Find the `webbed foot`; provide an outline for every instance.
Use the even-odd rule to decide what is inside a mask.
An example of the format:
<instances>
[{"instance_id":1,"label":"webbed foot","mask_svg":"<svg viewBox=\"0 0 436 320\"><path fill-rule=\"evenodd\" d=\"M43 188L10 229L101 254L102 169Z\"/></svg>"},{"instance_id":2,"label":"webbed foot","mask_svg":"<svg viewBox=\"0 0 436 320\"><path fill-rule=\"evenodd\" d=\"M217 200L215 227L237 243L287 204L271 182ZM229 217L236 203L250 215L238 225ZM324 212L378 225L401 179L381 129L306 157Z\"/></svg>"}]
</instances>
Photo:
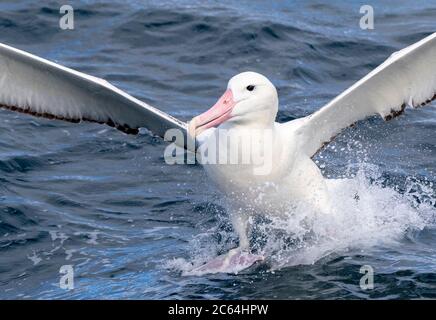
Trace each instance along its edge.
<instances>
[{"instance_id":1,"label":"webbed foot","mask_svg":"<svg viewBox=\"0 0 436 320\"><path fill-rule=\"evenodd\" d=\"M252 254L248 251L238 247L238 248L233 249L226 253L218 256L206 263L189 271L184 272L184 275L194 275L198 276L206 274L225 273L232 273L236 274L241 271L251 266L258 261L262 261L265 259L263 255Z\"/></svg>"}]
</instances>

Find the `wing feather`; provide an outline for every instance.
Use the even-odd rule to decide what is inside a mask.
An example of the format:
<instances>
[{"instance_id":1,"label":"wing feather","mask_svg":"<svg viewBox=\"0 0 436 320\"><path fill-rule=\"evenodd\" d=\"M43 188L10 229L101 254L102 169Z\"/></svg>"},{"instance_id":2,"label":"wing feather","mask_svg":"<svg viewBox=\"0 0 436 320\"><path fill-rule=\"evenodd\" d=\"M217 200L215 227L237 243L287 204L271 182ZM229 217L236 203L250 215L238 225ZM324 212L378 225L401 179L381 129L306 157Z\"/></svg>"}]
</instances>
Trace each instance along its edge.
<instances>
[{"instance_id":1,"label":"wing feather","mask_svg":"<svg viewBox=\"0 0 436 320\"><path fill-rule=\"evenodd\" d=\"M417 107L426 105L436 98L436 32L422 40L393 54L382 64L319 110L302 120L302 124L297 131L302 150L310 157L314 156L323 146L335 138L342 130L367 117L378 114L386 120L389 120L403 112L406 106Z\"/></svg>"},{"instance_id":2,"label":"wing feather","mask_svg":"<svg viewBox=\"0 0 436 320\"><path fill-rule=\"evenodd\" d=\"M127 133L136 134L139 128L144 127L159 136L164 137L166 130L173 128L181 129L186 136L186 124L163 112L131 96L102 79L82 73L41 58L26 52L0 43L0 107L37 116L74 122L87 121L107 124Z\"/></svg>"}]
</instances>

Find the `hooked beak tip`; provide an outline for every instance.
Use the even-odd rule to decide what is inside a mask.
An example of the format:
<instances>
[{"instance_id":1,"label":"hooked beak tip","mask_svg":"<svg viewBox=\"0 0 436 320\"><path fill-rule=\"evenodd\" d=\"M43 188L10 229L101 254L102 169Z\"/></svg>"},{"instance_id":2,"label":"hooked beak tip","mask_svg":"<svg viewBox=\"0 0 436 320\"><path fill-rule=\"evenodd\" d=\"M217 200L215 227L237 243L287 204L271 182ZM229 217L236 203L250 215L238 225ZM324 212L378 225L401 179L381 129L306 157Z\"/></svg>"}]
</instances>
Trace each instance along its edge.
<instances>
[{"instance_id":1,"label":"hooked beak tip","mask_svg":"<svg viewBox=\"0 0 436 320\"><path fill-rule=\"evenodd\" d=\"M212 127L216 127L227 120L231 118L231 112L236 103L233 99L232 90L228 89L218 100L215 105L205 112L193 118L188 124L187 130L189 135L194 138L207 129Z\"/></svg>"}]
</instances>

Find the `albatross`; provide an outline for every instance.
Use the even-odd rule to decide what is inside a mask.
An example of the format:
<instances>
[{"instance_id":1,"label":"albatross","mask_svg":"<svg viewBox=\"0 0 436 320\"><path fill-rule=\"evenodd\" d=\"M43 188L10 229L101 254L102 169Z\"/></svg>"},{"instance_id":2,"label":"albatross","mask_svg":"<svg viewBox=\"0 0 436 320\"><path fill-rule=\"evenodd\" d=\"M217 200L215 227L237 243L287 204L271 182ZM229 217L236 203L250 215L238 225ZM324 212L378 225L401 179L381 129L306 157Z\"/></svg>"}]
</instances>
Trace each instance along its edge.
<instances>
[{"instance_id":1,"label":"albatross","mask_svg":"<svg viewBox=\"0 0 436 320\"><path fill-rule=\"evenodd\" d=\"M386 61L311 115L284 123L275 122L279 104L276 88L266 77L254 72L243 72L231 78L223 95L212 108L185 123L131 96L102 79L76 71L4 44L0 44L0 107L40 117L77 123L87 121L108 125L128 134L136 134L143 126L162 138L171 129L181 130L184 140L175 142L178 146L200 154L200 159L210 150L222 150L228 152L227 139L250 137L251 149L242 144L237 144L236 153L240 156L235 163L216 163L201 161L209 177L227 197L230 217L235 231L239 238L239 246L192 270L192 274L227 272L238 272L265 258L264 254L250 251L249 234L253 215L280 213L283 209L280 205L289 201L306 206L319 214L330 214L329 198L325 178L312 158L341 132L358 121L377 115L387 121L403 113L407 106L415 108L430 104L436 97L436 32L420 41L392 54ZM250 157L257 153L265 153L269 149L273 164L264 172L255 172L257 164L240 162L244 156ZM189 138L196 140L196 151L188 147ZM269 134L256 135L252 132L265 132Z\"/></svg>"}]
</instances>

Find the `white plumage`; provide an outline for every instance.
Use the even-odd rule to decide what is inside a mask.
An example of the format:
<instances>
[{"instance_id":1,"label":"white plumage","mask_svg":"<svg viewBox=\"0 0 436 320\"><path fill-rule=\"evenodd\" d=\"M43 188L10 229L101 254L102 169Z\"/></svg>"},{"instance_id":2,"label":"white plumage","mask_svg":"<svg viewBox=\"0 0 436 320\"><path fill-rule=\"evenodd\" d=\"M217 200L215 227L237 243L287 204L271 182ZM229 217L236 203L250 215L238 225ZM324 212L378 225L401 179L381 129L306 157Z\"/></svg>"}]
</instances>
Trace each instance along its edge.
<instances>
[{"instance_id":1,"label":"white plumage","mask_svg":"<svg viewBox=\"0 0 436 320\"><path fill-rule=\"evenodd\" d=\"M230 252L193 271L193 273L238 271L263 258L249 254L248 228L251 214L280 214L287 202L303 203L320 214L329 214L329 198L325 181L319 169L311 159L321 148L343 130L358 121L377 114L387 120L402 113L406 106L418 107L429 103L436 98L436 32L424 39L393 54L381 65L312 115L282 124L275 122L278 105L277 91L270 81L262 75L252 72L246 72L233 77L229 82L226 92L210 110L192 120L188 125L134 98L103 80L61 66L19 50L0 44L0 106L13 110L51 118L61 119L75 122L85 120L108 124L128 133L136 133L138 128L145 127L162 137L168 129L177 128L198 138L201 151L215 145L222 149L227 147L219 134L221 129L232 130L233 135L243 136L250 130L265 130L271 132L271 141L260 137L249 151L240 146L238 153L250 152L249 156L267 146L272 148L272 169L264 174L254 174L254 164L206 164L205 168L210 177L229 197L229 209L233 224L240 239L240 246Z\"/></svg>"},{"instance_id":2,"label":"white plumage","mask_svg":"<svg viewBox=\"0 0 436 320\"><path fill-rule=\"evenodd\" d=\"M72 122L89 121L107 124L127 133L137 133L138 128L145 127L157 135L163 137L166 131L171 128L176 128L186 131L186 124L155 108L131 96L102 79L91 76L54 63L6 45L0 43L0 106L17 111L50 118L55 118Z\"/></svg>"}]
</instances>

